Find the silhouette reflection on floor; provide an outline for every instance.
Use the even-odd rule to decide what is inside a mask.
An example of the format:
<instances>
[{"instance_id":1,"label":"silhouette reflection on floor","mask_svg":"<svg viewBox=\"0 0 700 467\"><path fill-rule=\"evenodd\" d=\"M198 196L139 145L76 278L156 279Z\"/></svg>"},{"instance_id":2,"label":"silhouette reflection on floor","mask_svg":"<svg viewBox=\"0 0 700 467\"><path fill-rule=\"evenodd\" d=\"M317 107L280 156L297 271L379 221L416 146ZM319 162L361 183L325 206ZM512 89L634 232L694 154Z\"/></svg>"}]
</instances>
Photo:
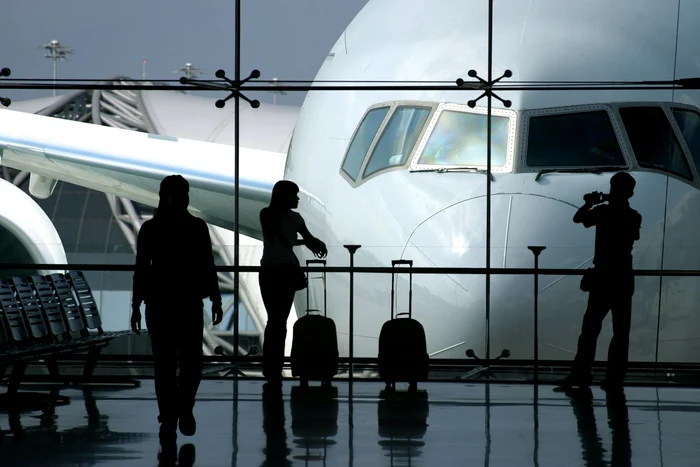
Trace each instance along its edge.
<instances>
[{"instance_id":1,"label":"silhouette reflection on floor","mask_svg":"<svg viewBox=\"0 0 700 467\"><path fill-rule=\"evenodd\" d=\"M586 467L606 465L604 461L606 453L600 436L594 411L593 396L590 388L583 389L572 389L561 391L569 397L575 418L582 449L582 459ZM623 391L607 391L606 396L606 405L608 420L608 425L612 433L611 465L618 467L631 467L632 448L629 427L628 409L625 395Z\"/></svg>"},{"instance_id":2,"label":"silhouette reflection on floor","mask_svg":"<svg viewBox=\"0 0 700 467\"><path fill-rule=\"evenodd\" d=\"M47 394L20 392L10 407L3 407L0 412L6 412L9 420L9 432L12 436L2 436L1 455L3 465L22 466L31 466L44 465L49 458L51 466L93 466L105 461L125 460L130 461L141 459L141 453L127 449L118 445L137 444L153 434L133 432L119 433L110 431L108 424L109 417L100 413L91 388L86 387L82 390L88 423L84 426L71 428L59 431L59 421L55 409L70 404L69 399L58 394L60 388L54 388ZM39 424L26 429L22 425L22 414L39 411L40 415L29 415L29 417L40 420Z\"/></svg>"},{"instance_id":3,"label":"silhouette reflection on floor","mask_svg":"<svg viewBox=\"0 0 700 467\"><path fill-rule=\"evenodd\" d=\"M57 397L55 404L33 404L29 396L10 413L0 407L0 425L5 432L0 444L0 466L102 466L143 465L217 467L342 465L350 467L444 465L522 466L569 465L663 466L692 465L700 455L695 428L700 425L700 391L696 389L625 387L623 392L607 392L595 387L587 391L562 393L543 386L536 391L528 385L437 383L425 384L428 394L382 393L382 383L370 382L336 382L329 393L313 386L304 391L297 382L287 381L275 392L263 391L261 381L238 381L204 380L195 409L198 422L197 434L190 438L178 435L178 445L170 459L159 459L157 408L152 380L143 380L142 387L129 389L61 387L60 395L69 396L69 401Z\"/></svg>"},{"instance_id":4,"label":"silhouette reflection on floor","mask_svg":"<svg viewBox=\"0 0 700 467\"><path fill-rule=\"evenodd\" d=\"M429 413L428 393L424 391L412 392L384 391L380 393L377 412L379 436L384 439L377 441L384 451L388 451L387 455L390 459L390 465L412 465L412 460L419 457L422 452L421 448L426 445L422 440L426 433L428 426L427 421Z\"/></svg>"}]
</instances>

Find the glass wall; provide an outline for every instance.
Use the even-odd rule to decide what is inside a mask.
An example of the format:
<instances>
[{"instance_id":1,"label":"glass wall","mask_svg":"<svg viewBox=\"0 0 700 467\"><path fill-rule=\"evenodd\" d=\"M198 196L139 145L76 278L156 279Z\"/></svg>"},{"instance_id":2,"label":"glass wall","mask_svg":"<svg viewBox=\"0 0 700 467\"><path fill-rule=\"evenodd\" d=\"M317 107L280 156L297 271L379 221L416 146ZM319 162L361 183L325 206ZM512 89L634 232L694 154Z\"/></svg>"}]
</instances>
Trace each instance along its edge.
<instances>
[{"instance_id":1,"label":"glass wall","mask_svg":"<svg viewBox=\"0 0 700 467\"><path fill-rule=\"evenodd\" d=\"M700 98L690 90L503 90L492 100L491 141L487 137L487 100L478 87L457 88L457 78L477 83L468 71L487 77L487 2L459 6L459 12L410 10L386 28L386 4L360 1L298 4L244 2L240 50L234 50L234 2L199 7L195 18L169 8L165 18L157 7L148 6L137 19L118 11L107 26L102 13L81 10L87 20L106 25L100 46L67 28L62 31L78 60L59 64L59 79L94 79L123 89L2 91L14 100L11 109L81 125L81 140L69 125L38 142L60 167L53 175L65 179L43 194L47 182L16 169L21 152L5 151L2 177L28 195L45 215L0 222L0 253L5 263L57 262L62 254L68 264L132 265L139 226L153 215L162 176L180 172L191 181L191 211L208 222L218 265L233 266L236 226L240 233L240 265L258 266L263 255L258 211L269 203L273 184L283 177L299 184L300 212L310 232L327 243L327 266L348 266L351 258L343 245L362 244L353 262L359 267L389 267L394 259L411 259L415 267L486 268L499 268L531 268L533 261L530 245L546 245L540 267L586 270L593 259L595 232L571 221L587 191L608 192L610 178L619 168L631 171L638 182L630 205L643 216L642 230L634 249L635 268L700 270L700 247L695 232L698 180L696 128ZM450 273L413 275L411 312L425 327L428 351L433 358L464 358L470 348L481 358L508 349L515 360L534 358L534 297L531 274ZM493 77L513 70L512 81L546 83L617 81L660 78L658 69L675 71L667 49L636 67L616 67L619 51L631 44L603 49L595 46L572 68L560 66L556 41L543 41L533 23L522 31L522 46L543 51L537 61L513 53L508 37L523 6L507 12L502 5L495 8ZM630 357L633 361L697 361L694 278L638 277L636 283ZM580 276L561 273L540 276L538 353L541 359L572 360L588 296L579 289ZM354 356L375 357L381 325L392 316L391 274L355 274ZM85 271L108 331L128 328L133 274L127 271ZM233 122L235 99L216 105L228 92L156 88L163 84L178 86L179 76L212 80L218 68L234 79L236 52L240 53L242 79L256 69L262 73L246 85L259 87L244 96L259 100L258 108L241 99L239 122ZM267 319L255 272L241 273L239 328L245 335L244 353L257 344ZM349 355L349 274L332 272L326 281L327 312L337 323L341 356ZM219 279L228 313L205 348L232 345L234 274L221 271ZM298 292L289 326L309 308L320 308L325 286L313 278L310 289ZM240 226L233 225L234 125L240 129ZM51 63L38 57L30 66L12 69L16 77L48 76ZM408 277L402 274L395 286L394 311L408 312ZM23 161L39 174L52 172L25 149ZM680 50L690 51L689 24L681 23ZM597 350L604 356L611 333L608 317ZM422 24L431 46L416 38L415 24ZM314 257L300 246L294 250L302 263ZM128 89L139 78L154 89ZM54 232L61 243L39 245ZM490 143L492 175L485 174ZM46 236L30 232L30 225L39 225ZM454 44L480 44L467 52ZM179 27L197 34L171 35ZM4 277L25 274L9 267ZM360 87L384 85L388 88L363 91ZM18 34L24 48L31 38ZM484 224L490 212L490 238ZM664 25L659 37L672 32Z\"/></svg>"}]
</instances>

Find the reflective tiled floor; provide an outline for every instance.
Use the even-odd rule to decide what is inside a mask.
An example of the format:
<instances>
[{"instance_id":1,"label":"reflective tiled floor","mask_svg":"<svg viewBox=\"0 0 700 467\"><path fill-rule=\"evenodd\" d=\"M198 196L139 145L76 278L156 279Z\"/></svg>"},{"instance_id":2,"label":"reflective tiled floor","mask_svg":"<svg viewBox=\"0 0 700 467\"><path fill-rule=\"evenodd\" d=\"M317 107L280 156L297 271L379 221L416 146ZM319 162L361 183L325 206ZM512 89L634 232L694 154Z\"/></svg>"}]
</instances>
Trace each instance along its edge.
<instances>
[{"instance_id":1,"label":"reflective tiled floor","mask_svg":"<svg viewBox=\"0 0 700 467\"><path fill-rule=\"evenodd\" d=\"M425 383L423 396L381 399L382 383L355 383L350 404L347 383L337 382L330 396L313 389L305 395L292 380L284 383L283 398L263 396L262 381L207 380L202 383L195 411L199 429L192 438L178 437L179 447L191 442L184 450L180 465L191 465L187 460L194 450L195 466L285 466L289 465L346 466L572 466L700 466L700 390L690 389L625 388L624 396L609 397L597 387L588 392L559 393L550 386L533 387L524 385ZM52 409L39 410L23 409L19 417L0 412L0 428L4 432L0 445L0 466L158 466L157 412L152 380L144 380L140 389L95 389L90 393L71 388L60 389L60 395L71 399Z\"/></svg>"}]
</instances>

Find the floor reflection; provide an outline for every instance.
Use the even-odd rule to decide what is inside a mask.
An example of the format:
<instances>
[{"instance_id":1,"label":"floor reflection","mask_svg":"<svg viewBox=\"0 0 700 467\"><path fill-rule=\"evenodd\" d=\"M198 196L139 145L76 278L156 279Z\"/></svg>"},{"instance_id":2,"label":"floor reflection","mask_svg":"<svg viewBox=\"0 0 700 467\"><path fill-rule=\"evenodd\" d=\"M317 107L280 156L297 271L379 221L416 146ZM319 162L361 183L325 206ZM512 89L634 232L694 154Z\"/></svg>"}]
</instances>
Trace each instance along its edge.
<instances>
[{"instance_id":1,"label":"floor reflection","mask_svg":"<svg viewBox=\"0 0 700 467\"><path fill-rule=\"evenodd\" d=\"M111 432L108 425L109 416L100 413L92 389L84 387L83 396L87 420L86 425L60 430L59 418L56 414L56 407L66 405L67 398L58 395L59 389L52 389L48 397L24 397L31 393L19 393L19 399L25 402L8 409L9 433L1 438L0 455L3 465L22 466L46 465L46 460L50 459L50 466L94 466L104 461L127 460L136 460L141 458L141 453L119 445L139 443L150 437L149 433L129 432ZM23 427L22 419L39 419L39 424L32 423L28 428ZM40 405L32 407L31 399ZM25 412L34 413L26 416Z\"/></svg>"},{"instance_id":2,"label":"floor reflection","mask_svg":"<svg viewBox=\"0 0 700 467\"><path fill-rule=\"evenodd\" d=\"M586 467L595 467L603 465L608 465L605 461L606 453L600 436L594 411L593 396L591 389L573 389L563 391L569 398L576 421L578 433L582 450L582 459ZM610 465L617 467L632 467L632 450L629 426L629 418L626 397L623 391L607 391L606 396L607 421L612 437L612 446L610 456L611 460Z\"/></svg>"},{"instance_id":3,"label":"floor reflection","mask_svg":"<svg viewBox=\"0 0 700 467\"><path fill-rule=\"evenodd\" d=\"M178 445L170 459L159 458L157 407L152 380L144 380L142 387L130 390L65 388L59 390L71 400L57 398L53 404L29 397L10 411L0 409L0 424L5 433L0 443L0 465L16 467L35 466L195 466L199 467L298 466L302 465L364 467L455 465L514 466L591 466L646 467L699 465L700 391L694 389L625 387L625 392L607 393L597 388L561 392L542 386L537 392L527 385L429 384L427 393L382 393L380 383L367 382L337 383L328 391L316 386L301 389L296 382L285 382L282 388L263 390L260 381L239 381L234 385L218 380L203 380L195 409L199 427L193 437L178 436ZM45 401L59 395L55 391Z\"/></svg>"},{"instance_id":4,"label":"floor reflection","mask_svg":"<svg viewBox=\"0 0 700 467\"><path fill-rule=\"evenodd\" d=\"M381 391L377 411L378 434L381 439L377 442L390 459L390 466L411 465L413 461L419 457L425 444L422 440L426 433L428 426L427 421L429 414L429 404L427 392L419 391L415 393L409 392Z\"/></svg>"},{"instance_id":5,"label":"floor reflection","mask_svg":"<svg viewBox=\"0 0 700 467\"><path fill-rule=\"evenodd\" d=\"M294 464L289 458L291 451L287 444L287 432L285 426L285 414L283 394L279 389L272 387L264 386L262 396L263 426L263 430L266 440L265 446L263 450L264 460L261 465L262 467L285 466L290 466Z\"/></svg>"},{"instance_id":6,"label":"floor reflection","mask_svg":"<svg viewBox=\"0 0 700 467\"><path fill-rule=\"evenodd\" d=\"M338 391L337 387L323 388L319 386L313 386L305 387L295 386L291 389L290 400L292 423L292 433L295 438L294 444L303 450L304 453L293 457L306 463L313 461L321 461L322 465L326 465L328 449L337 443L332 438L336 436L338 431L338 416L339 412Z\"/></svg>"}]
</instances>

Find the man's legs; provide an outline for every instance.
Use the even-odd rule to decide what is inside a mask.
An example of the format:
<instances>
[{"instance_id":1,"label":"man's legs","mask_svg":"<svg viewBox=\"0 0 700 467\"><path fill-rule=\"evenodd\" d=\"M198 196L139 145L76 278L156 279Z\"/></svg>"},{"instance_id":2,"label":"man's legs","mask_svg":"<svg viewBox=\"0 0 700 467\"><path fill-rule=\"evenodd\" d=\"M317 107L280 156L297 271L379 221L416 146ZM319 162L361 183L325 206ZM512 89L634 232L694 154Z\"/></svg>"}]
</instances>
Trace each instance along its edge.
<instances>
[{"instance_id":1,"label":"man's legs","mask_svg":"<svg viewBox=\"0 0 700 467\"><path fill-rule=\"evenodd\" d=\"M563 385L589 386L592 378L590 373L592 364L595 358L597 340L602 327L602 322L609 309L606 290L595 290L589 293L589 298L587 308L583 318L581 333L578 340L577 352L572 367L570 376L564 380Z\"/></svg>"},{"instance_id":2,"label":"man's legs","mask_svg":"<svg viewBox=\"0 0 700 467\"><path fill-rule=\"evenodd\" d=\"M180 369L177 405L178 409L180 430L183 435L190 436L196 432L196 423L193 413L196 396L202 377L203 306L201 302L185 307L178 312L178 350Z\"/></svg>"},{"instance_id":3,"label":"man's legs","mask_svg":"<svg viewBox=\"0 0 700 467\"><path fill-rule=\"evenodd\" d=\"M628 363L629 338L631 323L632 296L621 292L618 296L614 297L612 307L613 329L613 336L609 345L608 360L606 379L606 384L613 386L621 386L626 374Z\"/></svg>"}]
</instances>

